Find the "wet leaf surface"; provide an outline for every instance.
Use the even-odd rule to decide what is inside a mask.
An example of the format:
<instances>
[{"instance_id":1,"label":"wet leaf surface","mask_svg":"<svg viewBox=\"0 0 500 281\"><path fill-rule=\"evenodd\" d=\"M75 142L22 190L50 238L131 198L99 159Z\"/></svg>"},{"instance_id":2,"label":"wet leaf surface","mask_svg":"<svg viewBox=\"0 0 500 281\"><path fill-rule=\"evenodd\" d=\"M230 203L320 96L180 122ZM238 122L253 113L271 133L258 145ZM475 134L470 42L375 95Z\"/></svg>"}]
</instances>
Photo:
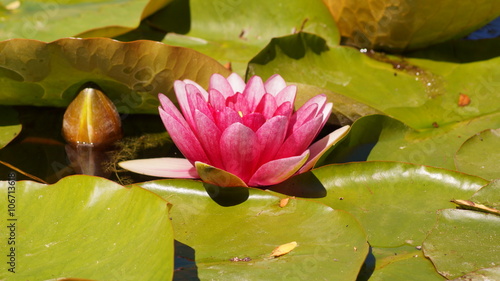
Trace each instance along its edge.
<instances>
[{"instance_id":1,"label":"wet leaf surface","mask_svg":"<svg viewBox=\"0 0 500 281\"><path fill-rule=\"evenodd\" d=\"M373 260L364 263L367 267L373 267L373 271L369 275L362 271L357 281L368 280L372 281L377 280L415 280L413 281L428 280L430 281L447 280L437 273L432 263L426 258L424 256L421 250L421 246L414 247L412 246L400 246L402 247L388 248L372 248L372 252Z\"/></svg>"},{"instance_id":2,"label":"wet leaf surface","mask_svg":"<svg viewBox=\"0 0 500 281\"><path fill-rule=\"evenodd\" d=\"M425 255L431 259L439 273L449 279L456 278L470 272L485 268L495 266L500 259L500 241L499 237L500 229L500 216L492 214L487 214L475 211L446 209L439 212L439 216L436 227L432 231L426 239L423 245Z\"/></svg>"},{"instance_id":3,"label":"wet leaf surface","mask_svg":"<svg viewBox=\"0 0 500 281\"><path fill-rule=\"evenodd\" d=\"M467 139L488 128L500 126L500 114L496 113L487 116L444 126L417 131L390 117L378 115L368 116L361 118L354 123L349 134L343 142L336 147L324 161L324 163L339 163L353 161L378 160L399 161L441 167L449 169L455 169L455 154ZM478 145L471 145L470 151L478 151L483 148ZM469 169L469 173L474 174L481 171ZM496 147L489 145L487 149L495 151ZM486 160L483 165L491 167Z\"/></svg>"},{"instance_id":4,"label":"wet leaf surface","mask_svg":"<svg viewBox=\"0 0 500 281\"><path fill-rule=\"evenodd\" d=\"M104 0L84 1L78 0L74 1L55 1L31 0L30 1L9 1L12 3L18 2L20 5L12 5L10 9L2 9L0 13L2 20L0 27L0 40L15 38L34 39L49 42L60 38L79 35L89 37L111 37L124 33L137 27L142 19L158 10L170 1L166 0L128 0L108 1Z\"/></svg>"},{"instance_id":5,"label":"wet leaf surface","mask_svg":"<svg viewBox=\"0 0 500 281\"><path fill-rule=\"evenodd\" d=\"M435 127L451 126L460 122L473 120L477 118L485 118L498 112L497 104L500 99L500 85L497 78L500 74L498 67L498 57L466 64L461 64L423 59L412 59L390 56L365 50L361 52L353 48L329 44L325 39L309 33L300 33L293 35L274 39L250 62L247 75L261 75L264 79L278 72L288 82L314 85L345 96L365 104L398 120L417 130L423 130ZM468 106L460 107L457 102L461 93L466 95L472 100Z\"/></svg>"},{"instance_id":6,"label":"wet leaf surface","mask_svg":"<svg viewBox=\"0 0 500 281\"><path fill-rule=\"evenodd\" d=\"M301 30L317 34L333 42L339 42L339 35L332 17L322 1L250 1L236 0L232 1L220 0L211 1L193 0L189 2L189 11L186 15L185 8L182 4L173 7L178 11L174 17L178 20L173 24L163 24L165 17L161 14L153 17L151 25L160 26L165 30L173 30L177 33L168 33L162 42L172 45L181 46L192 48L216 59L222 63L231 63L233 70L243 76L248 62L268 43L271 38L292 34ZM186 26L185 19L189 14L191 21ZM179 26L187 27L189 33L184 29L176 30ZM165 9L165 14L172 13L169 9Z\"/></svg>"},{"instance_id":7,"label":"wet leaf surface","mask_svg":"<svg viewBox=\"0 0 500 281\"><path fill-rule=\"evenodd\" d=\"M376 162L367 162L351 163L336 165L328 165L294 177L278 185L271 187L271 190L294 196L312 198L337 210L344 210L355 216L367 231L368 239L372 247L396 247L405 244L415 246L420 245L435 223L437 210L456 206L449 201L455 198L468 198L489 181L480 178L447 170L430 167L394 162Z\"/></svg>"},{"instance_id":8,"label":"wet leaf surface","mask_svg":"<svg viewBox=\"0 0 500 281\"><path fill-rule=\"evenodd\" d=\"M500 159L500 129L489 129L476 134L464 142L455 155L455 163L458 170L467 173L475 174L487 179L493 179L500 178L500 169L498 169L498 159Z\"/></svg>"},{"instance_id":9,"label":"wet leaf surface","mask_svg":"<svg viewBox=\"0 0 500 281\"><path fill-rule=\"evenodd\" d=\"M46 185L28 181L20 181L15 184L15 207L12 213L3 211L1 217L6 223L8 218L17 220L7 222L15 224L11 230L15 232L15 246L3 242L0 248L1 253L9 253L11 245L15 247L16 274L4 270L0 271L0 279L9 280L42 280L51 279L56 276L93 279L98 280L137 280L145 278L149 280L166 280L172 277L173 263L173 234L168 212L168 203L152 193L138 187L126 188L108 180L87 176L71 176L64 179L53 185ZM3 180L0 184L3 195L12 190L11 184Z\"/></svg>"},{"instance_id":10,"label":"wet leaf surface","mask_svg":"<svg viewBox=\"0 0 500 281\"><path fill-rule=\"evenodd\" d=\"M345 280L355 280L358 272L368 252L368 246L364 232L354 217L344 211L334 210L324 205L300 199L291 198L286 206L279 207L280 198L265 191L251 188L222 188L191 180L160 180L139 184L143 187L160 195L172 204L171 215L177 241L187 246L193 250L177 254L195 261L196 266L185 270L196 271L200 280L220 279L222 273L225 280L264 280L272 276L287 279L307 279L309 275L318 278ZM299 245L286 255L275 258L269 257L274 248L294 240Z\"/></svg>"}]
</instances>

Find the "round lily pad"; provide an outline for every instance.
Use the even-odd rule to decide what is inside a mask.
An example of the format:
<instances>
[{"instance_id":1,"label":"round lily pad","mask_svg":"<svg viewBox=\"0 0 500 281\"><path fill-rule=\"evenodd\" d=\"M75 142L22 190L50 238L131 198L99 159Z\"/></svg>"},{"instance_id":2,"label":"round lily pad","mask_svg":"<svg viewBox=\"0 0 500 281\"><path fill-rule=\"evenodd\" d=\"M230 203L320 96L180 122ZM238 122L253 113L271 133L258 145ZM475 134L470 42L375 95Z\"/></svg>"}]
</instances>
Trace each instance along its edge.
<instances>
[{"instance_id":1,"label":"round lily pad","mask_svg":"<svg viewBox=\"0 0 500 281\"><path fill-rule=\"evenodd\" d=\"M10 204L2 204L3 208L1 218L7 231L1 231L4 242L0 244L0 250L3 254L4 261L0 275L0 280L44 280L62 277L101 280L170 280L173 273L173 234L168 212L169 207L167 202L158 196L138 187L126 188L108 180L89 176L68 176L52 186L29 181L14 182L15 172L8 175L13 180L0 182L2 201ZM6 258L11 263L5 264ZM6 254L12 257L5 258Z\"/></svg>"}]
</instances>

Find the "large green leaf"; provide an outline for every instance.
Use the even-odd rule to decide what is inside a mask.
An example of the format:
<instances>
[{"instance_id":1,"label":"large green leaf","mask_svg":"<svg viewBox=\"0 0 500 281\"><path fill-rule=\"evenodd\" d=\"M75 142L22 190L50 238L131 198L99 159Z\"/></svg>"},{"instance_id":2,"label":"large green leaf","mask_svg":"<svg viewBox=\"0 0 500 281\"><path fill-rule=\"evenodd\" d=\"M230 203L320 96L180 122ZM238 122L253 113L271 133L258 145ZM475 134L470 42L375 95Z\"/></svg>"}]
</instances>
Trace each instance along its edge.
<instances>
[{"instance_id":1,"label":"large green leaf","mask_svg":"<svg viewBox=\"0 0 500 281\"><path fill-rule=\"evenodd\" d=\"M170 280L173 272L173 234L168 212L168 203L154 194L138 187L126 188L110 181L101 178L86 176L72 176L63 179L57 183L49 186L29 181L11 182L1 181L2 201L10 200L12 205L2 204L2 221L11 227L9 232L2 231L3 242L0 249L4 256L4 264L0 273L0 280L44 280L59 277L68 277L101 280ZM15 253L15 265L15 275L5 268L5 254ZM7 237L16 237L10 240L15 242L7 244Z\"/></svg>"},{"instance_id":2,"label":"large green leaf","mask_svg":"<svg viewBox=\"0 0 500 281\"><path fill-rule=\"evenodd\" d=\"M497 113L468 121L464 121L448 126L417 131L390 117L378 115L366 116L357 120L353 125L346 139L341 143L324 159L324 163L334 163L367 160L380 160L399 161L455 169L455 154L466 140L482 130L494 127L500 127L500 114ZM485 146L476 145L469 148L470 152L483 150ZM470 169L466 172L473 174L480 173L480 170ZM489 149L494 150L497 146L490 144Z\"/></svg>"},{"instance_id":3,"label":"large green leaf","mask_svg":"<svg viewBox=\"0 0 500 281\"><path fill-rule=\"evenodd\" d=\"M2 88L0 95L0 104L51 106L67 106L85 83L92 82L98 85L115 104L121 113L157 113L158 102L157 95L162 92L173 98L173 82L177 79L190 79L206 87L212 73L230 74L228 70L214 60L195 51L180 47L171 47L158 42L142 41L123 43L104 38L82 39L67 38L48 43L20 39L0 42L0 81Z\"/></svg>"},{"instance_id":4,"label":"large green leaf","mask_svg":"<svg viewBox=\"0 0 500 281\"><path fill-rule=\"evenodd\" d=\"M21 130L22 125L20 123L18 119L17 112L13 109L9 107L4 106L0 106L0 112L2 113L0 116L0 148L2 148L15 138L19 134Z\"/></svg>"},{"instance_id":5,"label":"large green leaf","mask_svg":"<svg viewBox=\"0 0 500 281\"><path fill-rule=\"evenodd\" d=\"M465 141L458 151L455 157L455 163L458 170L463 172L477 175L489 179L500 178L500 170L498 167L498 161L500 158L500 129L489 129L481 132L477 134Z\"/></svg>"},{"instance_id":6,"label":"large green leaf","mask_svg":"<svg viewBox=\"0 0 500 281\"><path fill-rule=\"evenodd\" d=\"M333 19L327 8L321 0L295 1L280 0L276 1L257 0L251 1L235 0L231 1L223 0L208 1L202 0L190 0L189 5L189 13L185 13L186 9L183 5L176 5L172 8L180 10L175 13L167 8L163 12L153 16L152 24L159 26L168 31L174 31L178 33L170 33L164 38L163 43L192 48L208 55L223 63L231 63L234 70L243 76L248 62L268 43L271 38L295 33L302 30L317 34L334 43L338 43L340 38ZM179 23L183 24L189 15L192 21L186 26L189 31L177 30ZM176 19L175 21L165 19L167 15Z\"/></svg>"},{"instance_id":7,"label":"large green leaf","mask_svg":"<svg viewBox=\"0 0 500 281\"><path fill-rule=\"evenodd\" d=\"M371 52L332 44L320 37L306 33L300 33L293 35L273 39L270 44L249 63L247 75L261 75L264 79L278 72L288 82L314 85L346 96L363 103L401 121L417 130L448 126L454 126L457 122L468 121L498 113L499 109L497 105L500 101L499 67L500 57L487 60L462 64L421 59L404 59ZM459 105L460 93L467 95L472 101L468 104ZM318 93L311 92L310 96Z\"/></svg>"},{"instance_id":8,"label":"large green leaf","mask_svg":"<svg viewBox=\"0 0 500 281\"><path fill-rule=\"evenodd\" d=\"M15 38L35 39L48 42L64 37L68 37L77 35L89 37L106 36L114 36L124 33L137 27L142 19L150 15L172 0L129 0L107 1L103 0L85 1L54 1L30 0L28 1L9 1L11 5L6 5L0 9L2 20L0 24L0 40Z\"/></svg>"},{"instance_id":9,"label":"large green leaf","mask_svg":"<svg viewBox=\"0 0 500 281\"><path fill-rule=\"evenodd\" d=\"M459 38L464 36L487 23L500 15L500 5L499 1L482 0L467 2L457 6L454 0L443 0L439 1L427 0L414 1L410 0L376 0L363 1L351 0L325 0L336 19L343 36L347 37L346 43L365 48L380 48L395 51L420 48L452 38Z\"/></svg>"},{"instance_id":10,"label":"large green leaf","mask_svg":"<svg viewBox=\"0 0 500 281\"><path fill-rule=\"evenodd\" d=\"M280 198L262 190L250 188L221 188L191 180L160 180L140 184L141 186L158 194L173 204L171 211L172 221L177 240L192 250L179 254L184 257L195 261L195 266L187 271L197 271L200 280L267 280L272 279L305 280L310 278L332 280L355 280L368 251L365 234L356 219L346 212L332 209L324 205L300 199L290 198L286 206L280 207ZM280 257L272 258L271 253L274 248L293 241L299 245L289 253Z\"/></svg>"},{"instance_id":11,"label":"large green leaf","mask_svg":"<svg viewBox=\"0 0 500 281\"><path fill-rule=\"evenodd\" d=\"M481 178L447 170L430 167L394 162L360 162L337 165L328 165L294 177L278 185L272 187L271 189L285 194L311 198L326 204L337 210L344 210L354 215L366 229L370 245L374 247L396 247L406 244L416 246L420 245L436 221L436 210L456 206L449 201L458 198L468 198L488 182Z\"/></svg>"},{"instance_id":12,"label":"large green leaf","mask_svg":"<svg viewBox=\"0 0 500 281\"><path fill-rule=\"evenodd\" d=\"M488 214L474 211L450 209L439 211L439 218L436 226L426 239L423 245L424 252L432 261L439 273L449 279L455 278L470 272L485 268L489 268L498 264L500 260L500 216L493 214Z\"/></svg>"}]
</instances>

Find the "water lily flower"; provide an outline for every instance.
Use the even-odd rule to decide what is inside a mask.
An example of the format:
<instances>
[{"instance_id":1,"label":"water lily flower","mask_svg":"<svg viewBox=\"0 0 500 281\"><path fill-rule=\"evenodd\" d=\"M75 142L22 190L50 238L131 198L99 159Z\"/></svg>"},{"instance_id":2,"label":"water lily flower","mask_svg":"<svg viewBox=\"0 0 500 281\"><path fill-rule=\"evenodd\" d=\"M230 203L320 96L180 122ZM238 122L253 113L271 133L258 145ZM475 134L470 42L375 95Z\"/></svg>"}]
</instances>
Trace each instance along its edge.
<instances>
[{"instance_id":1,"label":"water lily flower","mask_svg":"<svg viewBox=\"0 0 500 281\"><path fill-rule=\"evenodd\" d=\"M158 95L161 105L159 109L160 116L173 141L186 158L163 158L134 160L121 162L120 166L131 171L154 176L176 178L200 178L206 182L221 186L265 186L277 184L296 174L310 170L323 153L346 134L349 126L344 126L311 145L314 140L330 116L333 103L328 103L325 94L312 97L295 112L294 107L296 92L296 85L287 86L282 76L274 75L265 82L258 76L252 76L246 85L240 76L234 73L226 79L220 74L211 75L208 92L191 80L175 81L174 88L182 114L176 107L171 100L162 94Z\"/></svg>"}]
</instances>

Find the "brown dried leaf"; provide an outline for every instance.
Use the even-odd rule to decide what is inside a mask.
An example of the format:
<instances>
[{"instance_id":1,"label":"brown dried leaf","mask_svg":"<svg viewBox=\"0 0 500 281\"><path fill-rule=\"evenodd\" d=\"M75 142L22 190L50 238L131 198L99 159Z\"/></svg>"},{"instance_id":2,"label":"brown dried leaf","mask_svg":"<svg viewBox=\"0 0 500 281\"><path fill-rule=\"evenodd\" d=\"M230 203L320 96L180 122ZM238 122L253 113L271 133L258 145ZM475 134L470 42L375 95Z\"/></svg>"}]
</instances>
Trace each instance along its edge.
<instances>
[{"instance_id":1,"label":"brown dried leaf","mask_svg":"<svg viewBox=\"0 0 500 281\"><path fill-rule=\"evenodd\" d=\"M286 254L290 252L295 248L297 247L298 243L294 241L292 242L281 245L274 249L272 253L271 252L271 257L278 257Z\"/></svg>"}]
</instances>

